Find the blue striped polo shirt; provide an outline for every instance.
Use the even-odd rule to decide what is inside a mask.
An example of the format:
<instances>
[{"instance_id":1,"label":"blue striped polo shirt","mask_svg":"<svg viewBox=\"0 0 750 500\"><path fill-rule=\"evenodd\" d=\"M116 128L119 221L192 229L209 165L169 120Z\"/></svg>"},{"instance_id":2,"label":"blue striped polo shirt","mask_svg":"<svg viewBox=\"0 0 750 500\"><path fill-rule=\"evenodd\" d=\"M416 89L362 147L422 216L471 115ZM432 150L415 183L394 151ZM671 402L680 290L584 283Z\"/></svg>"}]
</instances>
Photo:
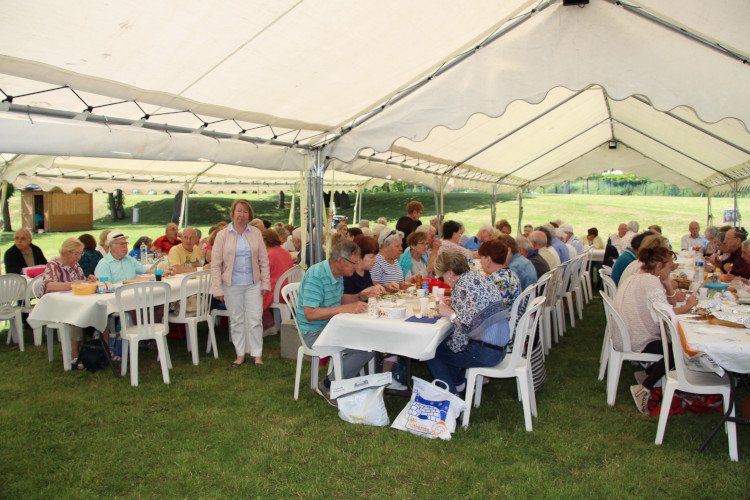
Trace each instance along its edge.
<instances>
[{"instance_id":1,"label":"blue striped polo shirt","mask_svg":"<svg viewBox=\"0 0 750 500\"><path fill-rule=\"evenodd\" d=\"M328 259L310 267L305 274L301 282L298 295L297 322L302 334L320 331L324 329L329 320L309 321L305 318L304 307L333 307L341 305L341 300L344 289L343 278L334 279Z\"/></svg>"}]
</instances>

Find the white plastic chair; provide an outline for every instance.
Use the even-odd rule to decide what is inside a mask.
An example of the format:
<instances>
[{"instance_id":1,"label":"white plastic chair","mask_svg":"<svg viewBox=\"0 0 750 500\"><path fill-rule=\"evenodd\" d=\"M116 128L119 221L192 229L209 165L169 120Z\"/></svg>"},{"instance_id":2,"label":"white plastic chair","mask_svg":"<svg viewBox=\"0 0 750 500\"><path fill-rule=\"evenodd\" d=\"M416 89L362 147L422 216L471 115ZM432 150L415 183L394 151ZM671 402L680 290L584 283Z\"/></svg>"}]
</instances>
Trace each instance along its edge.
<instances>
[{"instance_id":1,"label":"white plastic chair","mask_svg":"<svg viewBox=\"0 0 750 500\"><path fill-rule=\"evenodd\" d=\"M210 319L210 323L216 327L218 323L218 318L223 317L230 318L230 312L226 309L212 309L209 315ZM212 348L215 344L215 336L213 345L210 337L207 341L206 353L209 354L212 350ZM231 343L231 323L228 319L227 326L228 324L229 339Z\"/></svg>"},{"instance_id":2,"label":"white plastic chair","mask_svg":"<svg viewBox=\"0 0 750 500\"><path fill-rule=\"evenodd\" d=\"M281 295L285 302L291 316L294 320L300 342L300 347L298 348L294 390L294 399L298 401L301 375L303 360L306 355L311 357L311 389L315 389L318 384L319 363L320 355L313 349L307 346L298 325L296 315L298 304L298 291L301 283L291 283L284 286L282 290Z\"/></svg>"},{"instance_id":3,"label":"white plastic chair","mask_svg":"<svg viewBox=\"0 0 750 500\"><path fill-rule=\"evenodd\" d=\"M27 283L22 308L22 313L30 314L40 296L43 284L44 275L40 274ZM37 346L41 345L42 333L43 327L38 327L33 329L34 346Z\"/></svg>"},{"instance_id":4,"label":"white plastic chair","mask_svg":"<svg viewBox=\"0 0 750 500\"><path fill-rule=\"evenodd\" d=\"M581 269L587 254L582 254L569 261L567 275L568 273L567 285L561 297L567 302L569 313L571 327L575 329L575 312L577 308L579 320L583 320L583 291L581 285ZM574 306L574 295L575 297L575 309Z\"/></svg>"},{"instance_id":5,"label":"white plastic chair","mask_svg":"<svg viewBox=\"0 0 750 500\"><path fill-rule=\"evenodd\" d=\"M208 322L208 348L213 347L214 357L218 359L218 353L213 322L210 316L210 307L212 294L210 269L187 274L182 280L180 290L180 301L179 314L169 316L169 322L177 324L185 324L187 328L187 349L192 355L193 365L199 365L199 358L197 338L198 322ZM192 280L198 280L198 287L195 294L189 295L187 289ZM188 301L189 297L196 297L196 310L188 313Z\"/></svg>"},{"instance_id":6,"label":"white plastic chair","mask_svg":"<svg viewBox=\"0 0 750 500\"><path fill-rule=\"evenodd\" d=\"M304 276L305 270L297 264L283 273L278 280L273 291L273 302L269 307L273 315L275 324L277 331L281 331L281 323L292 318L289 311L282 300L281 293L282 287L286 284L300 282Z\"/></svg>"},{"instance_id":7,"label":"white plastic chair","mask_svg":"<svg viewBox=\"0 0 750 500\"><path fill-rule=\"evenodd\" d=\"M593 297L593 290L591 272L593 261L593 248L590 248L584 252L585 258L581 267L581 287L584 293L585 304L588 304Z\"/></svg>"},{"instance_id":8,"label":"white plastic chair","mask_svg":"<svg viewBox=\"0 0 750 500\"><path fill-rule=\"evenodd\" d=\"M18 343L20 351L24 351L24 344L22 318L23 301L25 297L27 285L27 280L22 276L15 274L8 274L0 276L0 320L10 321L7 344L12 340Z\"/></svg>"},{"instance_id":9,"label":"white plastic chair","mask_svg":"<svg viewBox=\"0 0 750 500\"><path fill-rule=\"evenodd\" d=\"M612 270L611 266L602 265L599 271L599 276L604 275L606 276L611 277Z\"/></svg>"},{"instance_id":10,"label":"white plastic chair","mask_svg":"<svg viewBox=\"0 0 750 500\"><path fill-rule=\"evenodd\" d=\"M480 377L503 378L515 378L524 412L525 427L528 432L533 431L532 416L537 417L537 410L530 363L528 359L523 357L524 351L524 346L528 346L529 352L533 343L542 307L545 301L544 297L537 297L530 302L518 323L513 340L514 348L499 364L493 367L482 367L468 368L466 372L467 385L466 390L466 398L467 403L474 399L474 407L478 408L481 403L482 382ZM463 414L462 424L464 429L468 428L472 404L468 404Z\"/></svg>"},{"instance_id":11,"label":"white plastic chair","mask_svg":"<svg viewBox=\"0 0 750 500\"><path fill-rule=\"evenodd\" d=\"M679 390L696 394L721 394L723 401L723 409L726 414L729 408L731 395L731 381L727 375L720 377L717 373L700 372L687 368L684 363L684 354L681 338L676 326L676 321L671 307L666 304L654 303L653 307L659 319L662 341L664 352L665 366L669 367L669 339L670 337L675 369L666 371L666 384L663 384L663 395L655 442L656 446L662 444L666 426L671 407L671 403L675 390ZM738 462L738 448L735 422L726 421L725 430L728 437L730 459ZM734 417L736 409L732 408L730 416Z\"/></svg>"},{"instance_id":12,"label":"white plastic chair","mask_svg":"<svg viewBox=\"0 0 750 500\"><path fill-rule=\"evenodd\" d=\"M608 341L609 352L607 366L607 402L610 406L614 406L616 398L617 389L621 370L622 362L626 360L644 362L656 362L662 359L662 355L656 354L636 352L632 352L630 337L629 332L621 316L615 309L613 303L605 293L600 291L604 306L607 323L610 334ZM622 351L615 350L612 338L615 327L620 334L622 341Z\"/></svg>"},{"instance_id":13,"label":"white plastic chair","mask_svg":"<svg viewBox=\"0 0 750 500\"><path fill-rule=\"evenodd\" d=\"M545 356L549 353L551 338L551 319L547 314L547 309L546 304L549 299L550 287L552 279L554 275L554 270L550 270L538 279L536 285L536 292L538 297L545 297L545 305L542 310L542 314L539 322L540 332L540 336Z\"/></svg>"},{"instance_id":14,"label":"white plastic chair","mask_svg":"<svg viewBox=\"0 0 750 500\"><path fill-rule=\"evenodd\" d=\"M170 296L170 285L163 282L141 282L122 286L116 289L116 300L121 321L122 352L121 375L125 376L129 363L131 372L131 385L138 386L138 343L143 340L155 340L157 347L164 383L170 383L169 371L172 367L166 337L169 332L168 321L168 307ZM155 322L155 309L158 305L164 307L163 319L160 323ZM134 324L129 323L134 316Z\"/></svg>"},{"instance_id":15,"label":"white plastic chair","mask_svg":"<svg viewBox=\"0 0 750 500\"><path fill-rule=\"evenodd\" d=\"M603 381L606 373L606 369L609 357L609 345L610 331L609 326L605 321L605 329L600 358L600 367L598 380ZM608 275L600 275L603 286L603 291L600 293L605 293L609 299L613 302L616 294L616 286L612 278Z\"/></svg>"}]
</instances>

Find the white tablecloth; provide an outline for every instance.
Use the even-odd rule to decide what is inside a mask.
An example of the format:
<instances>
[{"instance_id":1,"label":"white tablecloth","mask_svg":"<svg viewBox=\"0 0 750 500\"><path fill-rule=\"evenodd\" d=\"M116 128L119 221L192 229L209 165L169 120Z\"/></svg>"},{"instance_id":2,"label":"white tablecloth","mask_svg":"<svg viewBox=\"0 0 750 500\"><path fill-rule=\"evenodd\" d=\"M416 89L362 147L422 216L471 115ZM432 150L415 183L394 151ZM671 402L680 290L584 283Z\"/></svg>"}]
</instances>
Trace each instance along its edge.
<instances>
[{"instance_id":1,"label":"white tablecloth","mask_svg":"<svg viewBox=\"0 0 750 500\"><path fill-rule=\"evenodd\" d=\"M115 298L115 293L109 293L86 295L75 295L71 292L52 292L41 297L30 314L27 321L32 328L40 327L50 323L61 323L83 327L93 327L102 332L107 325L109 315L117 312L117 304ZM184 274L162 280L171 286L171 301L179 300L180 285L186 275ZM195 283L193 293L197 290L197 279Z\"/></svg>"},{"instance_id":2,"label":"white tablecloth","mask_svg":"<svg viewBox=\"0 0 750 500\"><path fill-rule=\"evenodd\" d=\"M447 318L440 318L436 324L408 322L403 319L369 318L367 313L355 314L346 313L334 316L315 342L314 349L323 356L330 356L348 348L366 351L386 352L419 360L427 360L432 358L439 343L449 334L451 326Z\"/></svg>"},{"instance_id":3,"label":"white tablecloth","mask_svg":"<svg viewBox=\"0 0 750 500\"><path fill-rule=\"evenodd\" d=\"M692 315L680 315L678 319L689 348L695 351L700 351L700 355L687 360L688 366L692 365L713 371L721 375L727 370L736 373L750 373L750 329L740 328L735 328L709 324L705 321L695 321L685 320Z\"/></svg>"}]
</instances>

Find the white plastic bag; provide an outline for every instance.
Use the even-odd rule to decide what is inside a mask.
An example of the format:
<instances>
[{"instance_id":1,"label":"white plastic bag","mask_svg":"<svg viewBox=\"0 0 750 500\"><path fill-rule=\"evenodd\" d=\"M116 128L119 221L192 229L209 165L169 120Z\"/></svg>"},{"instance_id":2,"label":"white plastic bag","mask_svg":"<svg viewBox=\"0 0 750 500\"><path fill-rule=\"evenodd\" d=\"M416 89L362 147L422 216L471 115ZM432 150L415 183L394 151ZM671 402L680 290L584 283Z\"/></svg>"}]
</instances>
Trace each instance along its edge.
<instances>
[{"instance_id":1,"label":"white plastic bag","mask_svg":"<svg viewBox=\"0 0 750 500\"><path fill-rule=\"evenodd\" d=\"M339 417L343 420L355 424L378 426L386 426L390 423L383 399L384 387L392 382L392 372L386 372L367 376L335 381L331 381L331 398L337 401L339 412Z\"/></svg>"},{"instance_id":2,"label":"white plastic bag","mask_svg":"<svg viewBox=\"0 0 750 500\"><path fill-rule=\"evenodd\" d=\"M447 384L441 380L436 380L430 383L417 377L412 377L413 383L413 390L411 399L395 420L391 427L400 430L405 430L418 435L433 439L438 438L449 441L456 427L456 420L461 413L467 409L465 402L460 398L447 390ZM439 387L438 383L445 385L446 389Z\"/></svg>"}]
</instances>

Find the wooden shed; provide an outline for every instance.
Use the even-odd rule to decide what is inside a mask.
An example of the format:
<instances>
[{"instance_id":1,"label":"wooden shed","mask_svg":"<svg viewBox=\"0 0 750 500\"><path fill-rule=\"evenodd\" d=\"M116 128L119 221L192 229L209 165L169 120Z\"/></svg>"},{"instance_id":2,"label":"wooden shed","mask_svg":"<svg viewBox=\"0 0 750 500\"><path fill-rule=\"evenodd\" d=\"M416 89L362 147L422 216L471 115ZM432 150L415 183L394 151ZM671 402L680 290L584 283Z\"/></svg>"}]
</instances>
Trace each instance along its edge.
<instances>
[{"instance_id":1,"label":"wooden shed","mask_svg":"<svg viewBox=\"0 0 750 500\"><path fill-rule=\"evenodd\" d=\"M36 231L66 231L89 230L93 229L93 195L78 189L68 194L59 189L51 191L36 191L32 190L22 191L22 226Z\"/></svg>"}]
</instances>

